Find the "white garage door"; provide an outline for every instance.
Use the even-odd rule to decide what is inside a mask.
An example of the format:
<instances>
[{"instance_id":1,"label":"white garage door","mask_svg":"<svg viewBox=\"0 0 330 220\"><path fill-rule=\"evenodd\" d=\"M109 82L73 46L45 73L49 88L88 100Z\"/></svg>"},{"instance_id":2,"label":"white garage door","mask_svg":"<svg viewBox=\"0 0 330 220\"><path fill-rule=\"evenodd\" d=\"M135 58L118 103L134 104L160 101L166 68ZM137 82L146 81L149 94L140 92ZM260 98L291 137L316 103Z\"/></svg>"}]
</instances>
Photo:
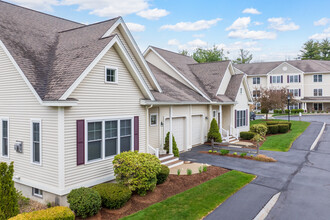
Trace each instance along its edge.
<instances>
[{"instance_id":1,"label":"white garage door","mask_svg":"<svg viewBox=\"0 0 330 220\"><path fill-rule=\"evenodd\" d=\"M192 116L192 145L197 145L202 143L203 129L202 116Z\"/></svg>"},{"instance_id":2,"label":"white garage door","mask_svg":"<svg viewBox=\"0 0 330 220\"><path fill-rule=\"evenodd\" d=\"M186 130L185 132L185 118L173 118L172 120L172 124L173 134L175 138L179 151L181 151L185 150ZM169 119L166 119L165 124L165 136L169 131Z\"/></svg>"}]
</instances>

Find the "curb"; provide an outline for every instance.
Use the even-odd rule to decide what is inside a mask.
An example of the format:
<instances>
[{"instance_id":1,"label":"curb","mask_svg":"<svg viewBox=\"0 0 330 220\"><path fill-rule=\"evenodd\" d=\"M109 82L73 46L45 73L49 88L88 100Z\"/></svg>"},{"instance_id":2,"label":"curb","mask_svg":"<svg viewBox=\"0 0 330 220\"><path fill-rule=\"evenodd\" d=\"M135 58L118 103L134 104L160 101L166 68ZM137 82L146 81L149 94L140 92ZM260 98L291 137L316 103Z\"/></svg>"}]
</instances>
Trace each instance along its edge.
<instances>
[{"instance_id":1,"label":"curb","mask_svg":"<svg viewBox=\"0 0 330 220\"><path fill-rule=\"evenodd\" d=\"M314 141L312 145L311 146L310 151L314 150L314 149L316 146L323 133L325 129L326 124L324 121L324 123L321 130L320 131L319 135L317 137Z\"/></svg>"},{"instance_id":2,"label":"curb","mask_svg":"<svg viewBox=\"0 0 330 220\"><path fill-rule=\"evenodd\" d=\"M280 191L279 193L275 194L268 202L264 207L253 220L264 220L267 216L273 207L276 203L281 193Z\"/></svg>"}]
</instances>

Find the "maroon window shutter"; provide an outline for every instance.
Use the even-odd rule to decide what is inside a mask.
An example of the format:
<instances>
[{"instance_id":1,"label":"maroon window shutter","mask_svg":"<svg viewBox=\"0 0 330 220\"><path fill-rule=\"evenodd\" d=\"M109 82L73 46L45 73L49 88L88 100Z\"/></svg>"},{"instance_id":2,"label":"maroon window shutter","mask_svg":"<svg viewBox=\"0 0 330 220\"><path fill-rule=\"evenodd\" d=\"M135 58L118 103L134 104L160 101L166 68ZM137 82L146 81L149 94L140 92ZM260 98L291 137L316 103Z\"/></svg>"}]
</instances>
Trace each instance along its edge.
<instances>
[{"instance_id":1,"label":"maroon window shutter","mask_svg":"<svg viewBox=\"0 0 330 220\"><path fill-rule=\"evenodd\" d=\"M281 83L283 83L283 75L281 75Z\"/></svg>"},{"instance_id":2,"label":"maroon window shutter","mask_svg":"<svg viewBox=\"0 0 330 220\"><path fill-rule=\"evenodd\" d=\"M287 83L289 83L289 75L287 75Z\"/></svg>"},{"instance_id":3,"label":"maroon window shutter","mask_svg":"<svg viewBox=\"0 0 330 220\"><path fill-rule=\"evenodd\" d=\"M248 109L246 109L246 124L245 124L247 127L248 123Z\"/></svg>"},{"instance_id":4,"label":"maroon window shutter","mask_svg":"<svg viewBox=\"0 0 330 220\"><path fill-rule=\"evenodd\" d=\"M299 75L299 84L301 81L301 75Z\"/></svg>"},{"instance_id":5,"label":"maroon window shutter","mask_svg":"<svg viewBox=\"0 0 330 220\"><path fill-rule=\"evenodd\" d=\"M134 119L134 151L139 151L139 116L135 116Z\"/></svg>"},{"instance_id":6,"label":"maroon window shutter","mask_svg":"<svg viewBox=\"0 0 330 220\"><path fill-rule=\"evenodd\" d=\"M237 126L237 111L236 109L234 115L235 113L235 129Z\"/></svg>"},{"instance_id":7,"label":"maroon window shutter","mask_svg":"<svg viewBox=\"0 0 330 220\"><path fill-rule=\"evenodd\" d=\"M272 83L272 76L270 76L270 83Z\"/></svg>"},{"instance_id":8,"label":"maroon window shutter","mask_svg":"<svg viewBox=\"0 0 330 220\"><path fill-rule=\"evenodd\" d=\"M85 125L85 121L83 120L77 120L76 123L76 129L77 135L76 133L77 143L77 165L81 165L85 163L85 128L84 130Z\"/></svg>"},{"instance_id":9,"label":"maroon window shutter","mask_svg":"<svg viewBox=\"0 0 330 220\"><path fill-rule=\"evenodd\" d=\"M301 95L301 89L299 89L299 98Z\"/></svg>"}]
</instances>

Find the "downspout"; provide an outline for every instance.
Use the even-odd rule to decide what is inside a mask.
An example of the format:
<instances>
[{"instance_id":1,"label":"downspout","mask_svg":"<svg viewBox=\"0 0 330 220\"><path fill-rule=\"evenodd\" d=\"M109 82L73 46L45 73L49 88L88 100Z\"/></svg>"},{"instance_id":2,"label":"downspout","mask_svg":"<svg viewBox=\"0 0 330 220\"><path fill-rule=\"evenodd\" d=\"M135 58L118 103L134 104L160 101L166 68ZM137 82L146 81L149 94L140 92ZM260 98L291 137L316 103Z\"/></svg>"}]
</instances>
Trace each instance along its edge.
<instances>
[{"instance_id":1,"label":"downspout","mask_svg":"<svg viewBox=\"0 0 330 220\"><path fill-rule=\"evenodd\" d=\"M149 109L153 107L153 105L149 105L151 106L146 106L146 145L147 151L145 152L150 153L149 150Z\"/></svg>"}]
</instances>

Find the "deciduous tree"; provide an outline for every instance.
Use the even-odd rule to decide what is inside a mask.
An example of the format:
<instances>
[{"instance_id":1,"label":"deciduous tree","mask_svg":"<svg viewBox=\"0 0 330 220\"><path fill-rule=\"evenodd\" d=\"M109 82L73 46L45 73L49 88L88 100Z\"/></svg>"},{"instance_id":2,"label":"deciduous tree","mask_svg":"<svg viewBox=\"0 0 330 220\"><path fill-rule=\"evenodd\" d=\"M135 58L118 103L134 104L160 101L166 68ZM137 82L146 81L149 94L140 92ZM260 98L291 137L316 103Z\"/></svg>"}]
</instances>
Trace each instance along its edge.
<instances>
[{"instance_id":1,"label":"deciduous tree","mask_svg":"<svg viewBox=\"0 0 330 220\"><path fill-rule=\"evenodd\" d=\"M227 60L228 58L229 57L225 57L224 50L219 48L218 47L214 45L213 48L209 49L197 48L192 55L192 56L198 63L202 63L218 61Z\"/></svg>"},{"instance_id":2,"label":"deciduous tree","mask_svg":"<svg viewBox=\"0 0 330 220\"><path fill-rule=\"evenodd\" d=\"M250 63L253 57L252 53L251 55L250 52L248 50L240 49L239 57L235 60L233 62L237 64L239 64Z\"/></svg>"}]
</instances>

